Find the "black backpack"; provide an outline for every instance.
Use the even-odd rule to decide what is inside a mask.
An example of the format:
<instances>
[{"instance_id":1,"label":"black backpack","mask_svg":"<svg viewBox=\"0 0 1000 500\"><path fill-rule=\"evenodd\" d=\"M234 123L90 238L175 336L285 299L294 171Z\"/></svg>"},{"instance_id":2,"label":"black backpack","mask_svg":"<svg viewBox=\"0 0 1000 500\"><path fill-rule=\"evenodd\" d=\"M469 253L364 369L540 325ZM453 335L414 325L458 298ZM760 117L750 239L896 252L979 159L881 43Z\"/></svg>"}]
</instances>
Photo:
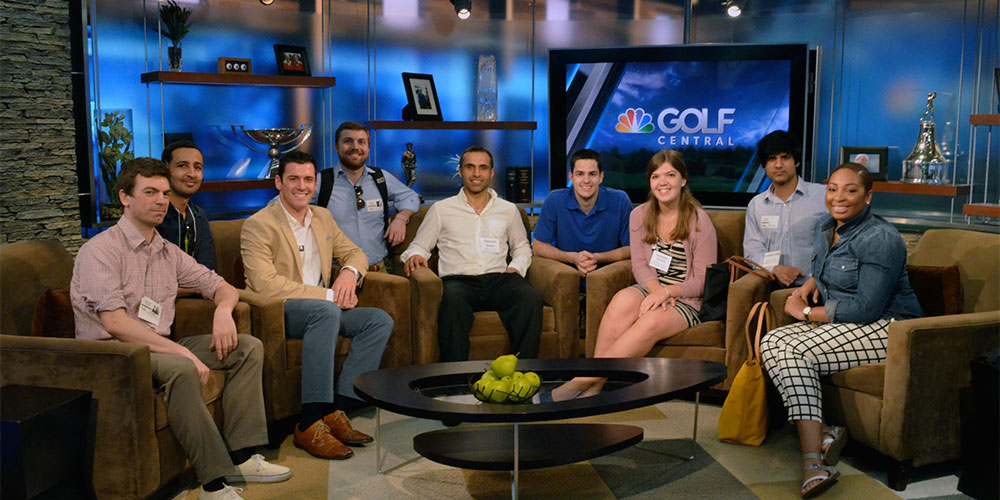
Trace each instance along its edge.
<instances>
[{"instance_id":1,"label":"black backpack","mask_svg":"<svg viewBox=\"0 0 1000 500\"><path fill-rule=\"evenodd\" d=\"M367 167L373 169L369 173L375 182L382 200L383 214L383 233L387 230L389 216L387 187L384 173L378 167ZM326 208L330 199L335 178L335 167L325 169L319 172L321 185L317 205Z\"/></svg>"}]
</instances>

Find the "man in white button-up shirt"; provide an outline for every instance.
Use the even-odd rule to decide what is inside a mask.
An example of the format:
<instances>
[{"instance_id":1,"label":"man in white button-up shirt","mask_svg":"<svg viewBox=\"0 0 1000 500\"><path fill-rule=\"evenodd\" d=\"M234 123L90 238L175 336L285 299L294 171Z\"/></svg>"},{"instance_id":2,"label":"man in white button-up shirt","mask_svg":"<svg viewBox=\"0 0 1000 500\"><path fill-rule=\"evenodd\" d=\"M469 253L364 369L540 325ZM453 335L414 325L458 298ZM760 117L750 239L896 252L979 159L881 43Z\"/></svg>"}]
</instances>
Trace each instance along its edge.
<instances>
[{"instance_id":1,"label":"man in white button-up shirt","mask_svg":"<svg viewBox=\"0 0 1000 500\"><path fill-rule=\"evenodd\" d=\"M437 202L428 211L413 241L401 256L407 276L418 267L425 267L435 245L439 251L438 271L443 281L443 292L438 321L438 330L441 361L457 361L469 359L469 334L473 321L473 313L479 311L496 311L509 335L513 352L528 358L537 358L541 333L543 299L541 294L527 283L524 276L531 262L531 248L519 213L515 205L498 197L497 193L489 187L494 174L492 153L480 146L470 146L461 155L459 170L464 186L457 195ZM507 261L508 251L512 259Z\"/></svg>"}]
</instances>

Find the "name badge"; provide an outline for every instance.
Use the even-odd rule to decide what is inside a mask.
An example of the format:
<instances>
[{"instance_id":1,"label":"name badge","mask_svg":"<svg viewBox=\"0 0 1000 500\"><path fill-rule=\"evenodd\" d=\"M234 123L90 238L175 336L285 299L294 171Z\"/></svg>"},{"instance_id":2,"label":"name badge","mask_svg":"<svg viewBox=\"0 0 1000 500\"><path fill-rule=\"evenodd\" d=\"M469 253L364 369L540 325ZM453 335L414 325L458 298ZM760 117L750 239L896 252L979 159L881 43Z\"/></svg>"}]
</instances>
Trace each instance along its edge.
<instances>
[{"instance_id":1,"label":"name badge","mask_svg":"<svg viewBox=\"0 0 1000 500\"><path fill-rule=\"evenodd\" d=\"M494 238L480 237L480 247L481 251L489 253L500 253L500 243L498 238Z\"/></svg>"},{"instance_id":2,"label":"name badge","mask_svg":"<svg viewBox=\"0 0 1000 500\"><path fill-rule=\"evenodd\" d=\"M781 251L773 251L771 252L767 252L764 254L762 262L760 263L763 267L768 268L772 268L780 263Z\"/></svg>"},{"instance_id":3,"label":"name badge","mask_svg":"<svg viewBox=\"0 0 1000 500\"><path fill-rule=\"evenodd\" d=\"M383 207L382 206L382 200L379 198L376 199L366 200L366 208L368 212L378 211L382 211Z\"/></svg>"},{"instance_id":4,"label":"name badge","mask_svg":"<svg viewBox=\"0 0 1000 500\"><path fill-rule=\"evenodd\" d=\"M668 272L672 258L671 256L667 254L660 251L653 251L649 264L652 267L663 272Z\"/></svg>"},{"instance_id":5,"label":"name badge","mask_svg":"<svg viewBox=\"0 0 1000 500\"><path fill-rule=\"evenodd\" d=\"M779 216L774 215L772 216L762 216L760 222L762 228L767 229L777 229L779 225Z\"/></svg>"},{"instance_id":6,"label":"name badge","mask_svg":"<svg viewBox=\"0 0 1000 500\"><path fill-rule=\"evenodd\" d=\"M138 318L152 325L156 326L160 323L161 308L160 304L148 297L144 296L141 300L139 307Z\"/></svg>"}]
</instances>

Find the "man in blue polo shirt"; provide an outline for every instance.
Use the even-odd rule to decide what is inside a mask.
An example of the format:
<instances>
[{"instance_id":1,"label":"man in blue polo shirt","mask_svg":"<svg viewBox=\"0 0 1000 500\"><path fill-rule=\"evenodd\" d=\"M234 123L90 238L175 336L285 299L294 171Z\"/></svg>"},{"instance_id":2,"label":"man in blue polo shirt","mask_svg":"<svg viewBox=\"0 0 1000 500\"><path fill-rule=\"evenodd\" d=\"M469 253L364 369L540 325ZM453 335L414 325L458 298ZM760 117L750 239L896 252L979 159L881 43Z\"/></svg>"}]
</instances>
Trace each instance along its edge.
<instances>
[{"instance_id":1,"label":"man in blue polo shirt","mask_svg":"<svg viewBox=\"0 0 1000 500\"><path fill-rule=\"evenodd\" d=\"M630 258L628 221L632 206L631 201L623 191L601 186L604 177L600 155L591 149L582 149L573 154L570 160L571 170L568 178L573 187L554 190L546 197L533 233L533 255L560 261L575 267L582 277L595 270L599 265Z\"/></svg>"},{"instance_id":2,"label":"man in blue polo shirt","mask_svg":"<svg viewBox=\"0 0 1000 500\"><path fill-rule=\"evenodd\" d=\"M388 247L401 243L405 237L407 223L420 204L419 195L410 189L393 175L385 173L376 167L366 166L369 155L369 131L359 123L346 120L335 130L335 146L339 161L335 167L319 172L316 193L311 203L326 207L331 213L337 225L350 240L363 250L369 261L370 271L384 271L383 261L388 253ZM390 221L388 217L388 204L392 204L396 211L395 216Z\"/></svg>"}]
</instances>

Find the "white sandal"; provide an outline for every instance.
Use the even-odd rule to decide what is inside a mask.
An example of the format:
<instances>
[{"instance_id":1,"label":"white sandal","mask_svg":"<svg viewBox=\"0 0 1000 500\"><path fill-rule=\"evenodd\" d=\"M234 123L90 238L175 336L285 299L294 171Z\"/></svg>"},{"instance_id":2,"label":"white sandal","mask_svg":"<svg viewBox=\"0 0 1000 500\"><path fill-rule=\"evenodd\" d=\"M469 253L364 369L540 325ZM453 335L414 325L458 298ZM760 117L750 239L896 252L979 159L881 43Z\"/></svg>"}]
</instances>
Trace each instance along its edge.
<instances>
[{"instance_id":1,"label":"white sandal","mask_svg":"<svg viewBox=\"0 0 1000 500\"><path fill-rule=\"evenodd\" d=\"M847 431L846 427L832 426L823 430L823 438L821 446L827 448L823 453L822 458L826 465L835 465L839 462L840 455L847 441Z\"/></svg>"},{"instance_id":2,"label":"white sandal","mask_svg":"<svg viewBox=\"0 0 1000 500\"><path fill-rule=\"evenodd\" d=\"M804 480L800 488L800 493L808 485L820 480L820 482L808 490L801 493L802 497L806 499L813 498L825 491L836 482L840 474L838 470L832 466L815 463L802 466L804 472L814 470L823 472L827 475L818 475ZM803 460L810 459L822 460L822 455L818 453L806 453L802 455Z\"/></svg>"}]
</instances>

